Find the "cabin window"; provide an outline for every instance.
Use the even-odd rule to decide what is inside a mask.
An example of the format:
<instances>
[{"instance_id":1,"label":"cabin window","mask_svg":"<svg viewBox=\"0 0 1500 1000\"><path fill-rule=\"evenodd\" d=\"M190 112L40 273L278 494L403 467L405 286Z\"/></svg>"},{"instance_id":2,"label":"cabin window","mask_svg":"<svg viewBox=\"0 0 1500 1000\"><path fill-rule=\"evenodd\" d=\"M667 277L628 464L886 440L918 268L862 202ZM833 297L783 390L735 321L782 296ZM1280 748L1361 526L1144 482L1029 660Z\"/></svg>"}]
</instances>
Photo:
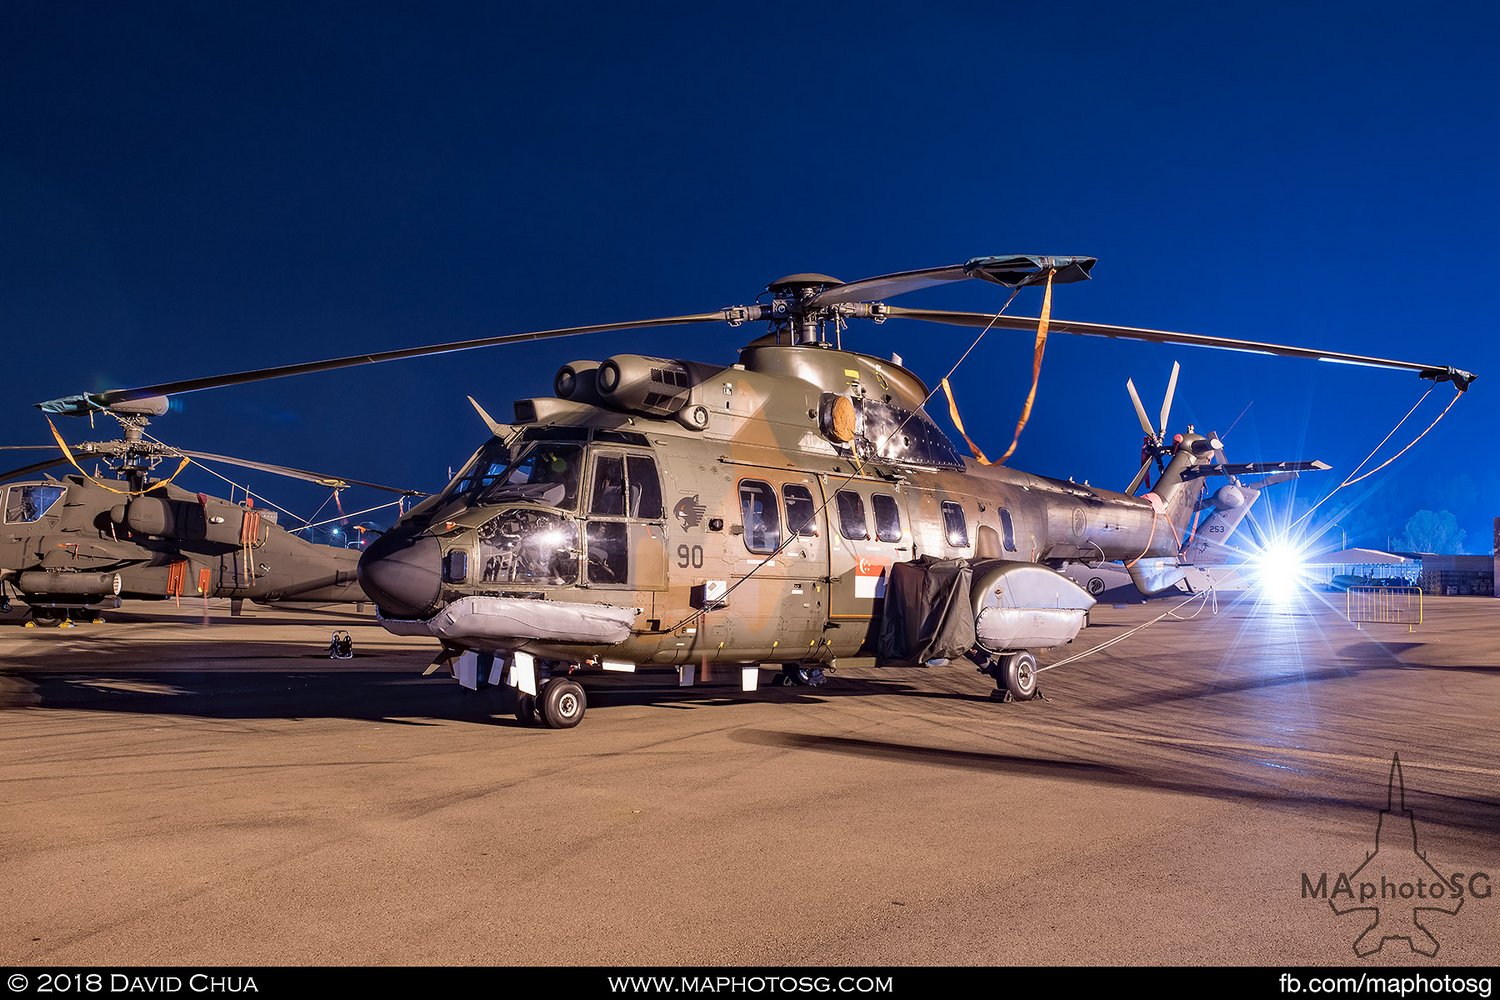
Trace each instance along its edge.
<instances>
[{"instance_id":1,"label":"cabin window","mask_svg":"<svg viewBox=\"0 0 1500 1000\"><path fill-rule=\"evenodd\" d=\"M786 519L788 531L800 537L817 537L816 508L811 492L805 486L791 484L783 486L783 496L786 509Z\"/></svg>"},{"instance_id":2,"label":"cabin window","mask_svg":"<svg viewBox=\"0 0 1500 1000\"><path fill-rule=\"evenodd\" d=\"M781 541L781 529L779 508L774 490L766 482L751 480L742 480L739 488L744 538L747 549L753 553L770 554L778 551Z\"/></svg>"},{"instance_id":3,"label":"cabin window","mask_svg":"<svg viewBox=\"0 0 1500 1000\"><path fill-rule=\"evenodd\" d=\"M5 514L5 523L26 523L35 522L48 513L61 498L65 488L59 485L33 484L12 486L6 491Z\"/></svg>"},{"instance_id":4,"label":"cabin window","mask_svg":"<svg viewBox=\"0 0 1500 1000\"><path fill-rule=\"evenodd\" d=\"M664 510L661 487L654 458L646 455L630 455L627 459L630 516L647 520L656 520L664 517Z\"/></svg>"},{"instance_id":5,"label":"cabin window","mask_svg":"<svg viewBox=\"0 0 1500 1000\"><path fill-rule=\"evenodd\" d=\"M899 542L903 536L899 506L895 498L889 495L876 493L872 496L871 500L875 523L876 537L880 542Z\"/></svg>"},{"instance_id":6,"label":"cabin window","mask_svg":"<svg viewBox=\"0 0 1500 1000\"><path fill-rule=\"evenodd\" d=\"M951 501L942 501L941 510L947 544L954 548L968 548L969 542L965 513L962 507L959 503Z\"/></svg>"},{"instance_id":7,"label":"cabin window","mask_svg":"<svg viewBox=\"0 0 1500 1000\"><path fill-rule=\"evenodd\" d=\"M1002 530L1002 539L1005 550L1009 552L1015 552L1016 548L1013 519L1008 509L1002 507L999 512Z\"/></svg>"},{"instance_id":8,"label":"cabin window","mask_svg":"<svg viewBox=\"0 0 1500 1000\"><path fill-rule=\"evenodd\" d=\"M870 536L866 519L864 501L862 495L850 490L840 490L835 497L839 520L840 531L844 538L857 541L868 540Z\"/></svg>"}]
</instances>

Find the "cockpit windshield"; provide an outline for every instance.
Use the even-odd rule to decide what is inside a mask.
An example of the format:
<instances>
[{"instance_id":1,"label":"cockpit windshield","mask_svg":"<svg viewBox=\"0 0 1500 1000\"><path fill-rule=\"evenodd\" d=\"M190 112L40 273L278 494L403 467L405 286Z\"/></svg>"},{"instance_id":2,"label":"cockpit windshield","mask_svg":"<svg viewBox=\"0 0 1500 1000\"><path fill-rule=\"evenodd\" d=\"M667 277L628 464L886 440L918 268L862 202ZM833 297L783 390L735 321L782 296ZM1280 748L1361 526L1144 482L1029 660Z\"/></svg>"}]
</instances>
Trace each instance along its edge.
<instances>
[{"instance_id":1,"label":"cockpit windshield","mask_svg":"<svg viewBox=\"0 0 1500 1000\"><path fill-rule=\"evenodd\" d=\"M64 486L49 484L22 484L8 487L5 495L4 522L10 524L35 522L48 513L64 494Z\"/></svg>"},{"instance_id":2,"label":"cockpit windshield","mask_svg":"<svg viewBox=\"0 0 1500 1000\"><path fill-rule=\"evenodd\" d=\"M455 481L448 493L450 497L464 497L480 507L518 499L533 500L564 509L576 509L584 446L576 443L555 441L533 441L520 443L514 450L498 442L487 446Z\"/></svg>"}]
</instances>

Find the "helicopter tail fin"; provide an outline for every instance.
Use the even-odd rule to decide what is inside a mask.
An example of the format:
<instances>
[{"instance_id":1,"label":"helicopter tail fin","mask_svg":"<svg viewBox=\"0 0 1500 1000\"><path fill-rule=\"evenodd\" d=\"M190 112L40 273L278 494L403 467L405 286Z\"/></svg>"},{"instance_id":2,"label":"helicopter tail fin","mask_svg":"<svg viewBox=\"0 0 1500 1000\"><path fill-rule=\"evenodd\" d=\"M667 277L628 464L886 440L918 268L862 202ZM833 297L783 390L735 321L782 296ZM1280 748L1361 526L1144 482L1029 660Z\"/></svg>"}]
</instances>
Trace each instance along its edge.
<instances>
[{"instance_id":1,"label":"helicopter tail fin","mask_svg":"<svg viewBox=\"0 0 1500 1000\"><path fill-rule=\"evenodd\" d=\"M1157 511L1156 531L1171 531L1175 547L1180 546L1192 523L1205 489L1203 476L1193 474L1195 469L1212 462L1213 446L1208 438L1190 432L1179 436L1173 441L1170 459L1145 497ZM1186 574L1175 556L1145 557L1126 563L1133 582L1142 593L1153 595L1169 590L1185 580Z\"/></svg>"},{"instance_id":2,"label":"helicopter tail fin","mask_svg":"<svg viewBox=\"0 0 1500 1000\"><path fill-rule=\"evenodd\" d=\"M1210 513L1200 521L1182 547L1180 558L1185 563L1198 566L1218 566L1227 564L1238 551L1229 545L1231 538L1260 496L1258 488L1243 485L1231 484L1220 488L1210 499L1203 501Z\"/></svg>"},{"instance_id":3,"label":"helicopter tail fin","mask_svg":"<svg viewBox=\"0 0 1500 1000\"><path fill-rule=\"evenodd\" d=\"M1184 536L1190 527L1205 490L1205 480L1198 470L1211 464L1214 453L1211 440L1195 433L1177 435L1172 445L1171 456L1160 476L1152 485L1146 496L1160 510L1162 521L1169 525L1179 540Z\"/></svg>"}]
</instances>

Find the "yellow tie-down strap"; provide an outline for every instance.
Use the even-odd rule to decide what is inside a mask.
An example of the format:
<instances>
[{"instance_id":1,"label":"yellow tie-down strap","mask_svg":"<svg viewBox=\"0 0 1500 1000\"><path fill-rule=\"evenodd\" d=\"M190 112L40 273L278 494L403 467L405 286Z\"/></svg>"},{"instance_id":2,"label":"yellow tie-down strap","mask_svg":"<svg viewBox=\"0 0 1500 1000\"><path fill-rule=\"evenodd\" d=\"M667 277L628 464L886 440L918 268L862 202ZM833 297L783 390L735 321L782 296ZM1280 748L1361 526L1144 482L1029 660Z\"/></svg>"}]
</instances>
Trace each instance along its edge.
<instances>
[{"instance_id":1,"label":"yellow tie-down strap","mask_svg":"<svg viewBox=\"0 0 1500 1000\"><path fill-rule=\"evenodd\" d=\"M1036 396L1049 329L1052 298L1052 280L1056 270L1048 270L1043 301L1033 353L1033 374L1030 388L1016 426L1012 442L1007 450L996 463L991 461L968 435L961 420L952 389L946 376L940 383L948 401L950 416L955 426L981 465L1004 464L1017 449L1021 434L1029 420Z\"/></svg>"},{"instance_id":2,"label":"yellow tie-down strap","mask_svg":"<svg viewBox=\"0 0 1500 1000\"><path fill-rule=\"evenodd\" d=\"M68 445L49 417L47 421L55 440L71 465L92 484L117 495L132 496L142 495L167 486L190 464L191 458L184 456L176 470L165 479L153 483L142 490L120 489L91 475L82 468Z\"/></svg>"}]
</instances>

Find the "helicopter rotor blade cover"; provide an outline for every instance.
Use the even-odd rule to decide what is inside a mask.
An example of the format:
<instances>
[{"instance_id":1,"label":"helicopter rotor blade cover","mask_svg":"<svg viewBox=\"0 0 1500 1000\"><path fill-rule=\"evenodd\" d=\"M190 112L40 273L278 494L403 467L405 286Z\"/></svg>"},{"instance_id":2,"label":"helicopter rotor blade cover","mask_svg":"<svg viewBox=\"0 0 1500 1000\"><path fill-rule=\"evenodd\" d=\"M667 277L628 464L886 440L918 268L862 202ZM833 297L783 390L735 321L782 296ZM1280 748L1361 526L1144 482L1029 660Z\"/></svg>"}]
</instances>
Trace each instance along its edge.
<instances>
[{"instance_id":1,"label":"helicopter rotor blade cover","mask_svg":"<svg viewBox=\"0 0 1500 1000\"><path fill-rule=\"evenodd\" d=\"M977 279L1015 288L1044 282L1050 270L1054 284L1087 280L1096 261L1093 257L1073 256L1007 255L973 258L962 264L900 272L839 284L812 295L804 302L807 307L816 308L845 303L875 301L950 282Z\"/></svg>"}]
</instances>

